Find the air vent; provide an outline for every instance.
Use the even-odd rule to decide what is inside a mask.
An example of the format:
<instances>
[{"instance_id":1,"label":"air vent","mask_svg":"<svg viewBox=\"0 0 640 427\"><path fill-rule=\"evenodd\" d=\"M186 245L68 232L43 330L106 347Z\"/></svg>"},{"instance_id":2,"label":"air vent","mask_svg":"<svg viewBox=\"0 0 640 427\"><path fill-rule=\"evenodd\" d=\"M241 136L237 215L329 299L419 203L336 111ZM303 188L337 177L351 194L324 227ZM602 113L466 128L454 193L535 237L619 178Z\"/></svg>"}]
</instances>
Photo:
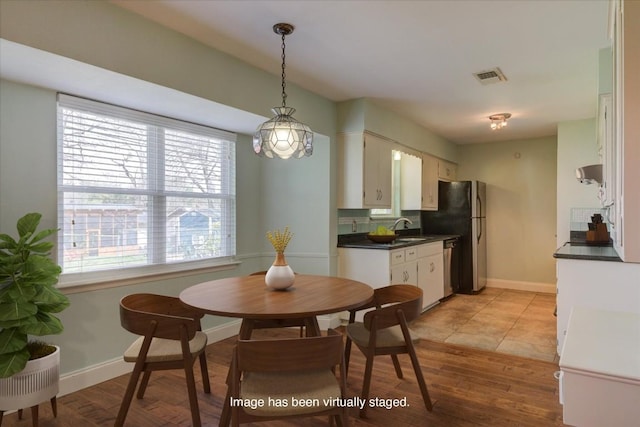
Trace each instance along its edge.
<instances>
[{"instance_id":1,"label":"air vent","mask_svg":"<svg viewBox=\"0 0 640 427\"><path fill-rule=\"evenodd\" d=\"M482 84L484 85L496 83L507 80L507 79L498 67L492 69L474 73L475 78Z\"/></svg>"}]
</instances>

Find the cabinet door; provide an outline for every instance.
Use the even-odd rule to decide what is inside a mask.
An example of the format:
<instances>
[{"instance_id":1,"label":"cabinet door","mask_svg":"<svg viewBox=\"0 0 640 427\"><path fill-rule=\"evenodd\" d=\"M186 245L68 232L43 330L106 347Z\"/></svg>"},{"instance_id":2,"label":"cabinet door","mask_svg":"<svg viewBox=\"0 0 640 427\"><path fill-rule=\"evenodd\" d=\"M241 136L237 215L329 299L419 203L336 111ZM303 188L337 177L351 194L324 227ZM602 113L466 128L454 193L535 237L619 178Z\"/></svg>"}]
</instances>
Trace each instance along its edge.
<instances>
[{"instance_id":1,"label":"cabinet door","mask_svg":"<svg viewBox=\"0 0 640 427\"><path fill-rule=\"evenodd\" d=\"M423 292L423 309L432 305L444 297L444 291L443 258L441 253L423 257L418 259L418 284Z\"/></svg>"},{"instance_id":2,"label":"cabinet door","mask_svg":"<svg viewBox=\"0 0 640 427\"><path fill-rule=\"evenodd\" d=\"M400 185L401 189L400 202L400 206L401 210L420 210L422 203L422 158L414 155L401 152L400 169Z\"/></svg>"},{"instance_id":3,"label":"cabinet door","mask_svg":"<svg viewBox=\"0 0 640 427\"><path fill-rule=\"evenodd\" d=\"M370 135L365 135L364 138L363 176L364 194L363 198L365 207L391 208L391 198L392 178L391 174L392 162L392 151L391 144L380 138Z\"/></svg>"},{"instance_id":4,"label":"cabinet door","mask_svg":"<svg viewBox=\"0 0 640 427\"><path fill-rule=\"evenodd\" d=\"M446 181L455 181L457 178L457 166L455 163L449 162L445 160L438 160L438 175L439 179Z\"/></svg>"},{"instance_id":5,"label":"cabinet door","mask_svg":"<svg viewBox=\"0 0 640 427\"><path fill-rule=\"evenodd\" d=\"M422 209L427 210L438 210L438 159L428 155L423 155L422 162L422 183L421 187L422 195Z\"/></svg>"},{"instance_id":6,"label":"cabinet door","mask_svg":"<svg viewBox=\"0 0 640 427\"><path fill-rule=\"evenodd\" d=\"M413 261L393 266L391 269L391 284L410 284L417 285L418 275L417 261Z\"/></svg>"}]
</instances>

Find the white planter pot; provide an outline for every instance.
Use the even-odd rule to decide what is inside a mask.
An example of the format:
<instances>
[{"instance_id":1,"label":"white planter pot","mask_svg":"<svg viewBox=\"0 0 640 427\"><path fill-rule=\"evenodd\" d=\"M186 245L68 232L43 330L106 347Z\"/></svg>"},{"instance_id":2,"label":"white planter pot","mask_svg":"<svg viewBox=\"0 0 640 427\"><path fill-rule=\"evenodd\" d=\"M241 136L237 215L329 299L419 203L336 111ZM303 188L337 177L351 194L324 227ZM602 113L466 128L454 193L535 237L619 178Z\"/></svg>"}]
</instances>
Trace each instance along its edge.
<instances>
[{"instance_id":1,"label":"white planter pot","mask_svg":"<svg viewBox=\"0 0 640 427\"><path fill-rule=\"evenodd\" d=\"M8 410L28 408L49 400L58 394L59 386L60 348L56 346L56 352L41 358L29 361L22 371L8 378L4 378L0 379L0 410Z\"/></svg>"}]
</instances>

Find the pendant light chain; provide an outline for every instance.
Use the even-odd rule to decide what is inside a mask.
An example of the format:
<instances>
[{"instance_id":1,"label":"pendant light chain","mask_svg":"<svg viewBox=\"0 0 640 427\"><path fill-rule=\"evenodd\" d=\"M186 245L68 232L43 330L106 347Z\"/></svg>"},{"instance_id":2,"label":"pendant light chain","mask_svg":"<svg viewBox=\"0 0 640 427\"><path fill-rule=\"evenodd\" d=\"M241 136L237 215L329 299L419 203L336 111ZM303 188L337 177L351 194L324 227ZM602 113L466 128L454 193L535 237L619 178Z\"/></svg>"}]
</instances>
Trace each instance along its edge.
<instances>
[{"instance_id":1,"label":"pendant light chain","mask_svg":"<svg viewBox=\"0 0 640 427\"><path fill-rule=\"evenodd\" d=\"M283 31L282 36L282 56L281 54L282 62L282 84L281 82L282 88L282 107L286 107L286 101L287 95L285 90L286 88L286 84L285 63L286 58L285 49L285 34Z\"/></svg>"}]
</instances>

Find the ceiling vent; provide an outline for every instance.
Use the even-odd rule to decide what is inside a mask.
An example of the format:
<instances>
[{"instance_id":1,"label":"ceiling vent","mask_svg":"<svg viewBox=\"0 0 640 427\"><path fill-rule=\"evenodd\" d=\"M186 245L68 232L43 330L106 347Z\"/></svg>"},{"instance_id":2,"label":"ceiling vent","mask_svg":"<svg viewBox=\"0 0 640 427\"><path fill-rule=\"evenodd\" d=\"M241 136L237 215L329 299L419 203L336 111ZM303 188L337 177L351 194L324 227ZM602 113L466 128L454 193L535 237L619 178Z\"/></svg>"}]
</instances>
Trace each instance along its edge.
<instances>
[{"instance_id":1,"label":"ceiling vent","mask_svg":"<svg viewBox=\"0 0 640 427\"><path fill-rule=\"evenodd\" d=\"M484 85L496 83L508 80L507 79L499 68L495 66L495 68L478 72L473 74L480 83Z\"/></svg>"}]
</instances>

